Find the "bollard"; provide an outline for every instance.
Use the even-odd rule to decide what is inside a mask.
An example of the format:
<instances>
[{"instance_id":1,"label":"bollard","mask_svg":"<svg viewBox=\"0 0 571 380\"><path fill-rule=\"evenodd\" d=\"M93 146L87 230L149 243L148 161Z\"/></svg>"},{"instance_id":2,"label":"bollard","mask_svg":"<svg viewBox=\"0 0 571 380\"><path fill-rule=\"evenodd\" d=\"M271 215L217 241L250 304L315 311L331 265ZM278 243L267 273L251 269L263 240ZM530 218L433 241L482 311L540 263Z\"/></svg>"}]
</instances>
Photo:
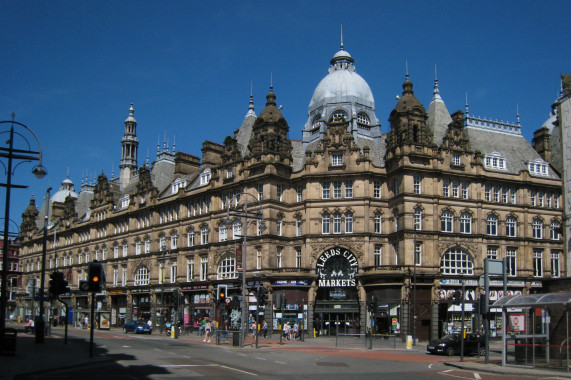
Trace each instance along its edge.
<instances>
[{"instance_id":1,"label":"bollard","mask_svg":"<svg viewBox=\"0 0 571 380\"><path fill-rule=\"evenodd\" d=\"M411 335L407 335L407 349L412 349L412 337Z\"/></svg>"}]
</instances>

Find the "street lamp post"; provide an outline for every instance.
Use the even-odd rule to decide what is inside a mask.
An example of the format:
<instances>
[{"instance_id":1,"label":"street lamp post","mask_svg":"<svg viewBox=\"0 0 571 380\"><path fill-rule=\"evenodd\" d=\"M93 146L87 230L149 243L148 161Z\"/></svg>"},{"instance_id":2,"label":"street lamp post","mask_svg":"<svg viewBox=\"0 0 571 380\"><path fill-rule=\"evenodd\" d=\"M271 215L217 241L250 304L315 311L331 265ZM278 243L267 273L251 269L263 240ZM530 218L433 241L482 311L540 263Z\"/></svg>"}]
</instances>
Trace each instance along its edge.
<instances>
[{"instance_id":1,"label":"street lamp post","mask_svg":"<svg viewBox=\"0 0 571 380\"><path fill-rule=\"evenodd\" d=\"M33 168L32 173L38 178L43 178L47 173L46 169L42 166L42 155L40 142L36 134L28 127L14 120L15 115L12 114L12 121L0 121L0 124L11 123L9 131L0 132L0 134L9 133L9 137L7 141L8 147L0 147L0 157L7 158L7 165L4 166L6 170L6 183L0 183L0 186L6 188L3 242L3 265L1 273L0 313L0 336L5 335L5 327L7 303L7 290L9 225L10 193L12 188L25 188L28 186L12 184L13 164L13 160L32 161L38 161L38 164ZM37 142L39 149L38 151L33 151L29 149L30 144L26 138L20 133L15 131L15 127L21 127L33 135ZM28 149L18 149L14 147L14 139L15 135L23 139L27 144Z\"/></svg>"},{"instance_id":2,"label":"street lamp post","mask_svg":"<svg viewBox=\"0 0 571 380\"><path fill-rule=\"evenodd\" d=\"M413 266L414 264L413 271L413 342L413 346L416 346L416 331L417 319L416 288L416 277L417 255L417 247L416 232L417 226L415 221L414 226L414 232L413 245L414 243L413 252Z\"/></svg>"},{"instance_id":3,"label":"street lamp post","mask_svg":"<svg viewBox=\"0 0 571 380\"><path fill-rule=\"evenodd\" d=\"M49 218L49 203L51 187L47 189L44 200L45 210L44 221L43 240L42 259L41 274L39 294L39 314L36 318L35 325L35 339L36 343L44 343L45 331L44 308L44 297L45 293L44 291L46 258L47 254L47 237Z\"/></svg>"},{"instance_id":4,"label":"street lamp post","mask_svg":"<svg viewBox=\"0 0 571 380\"><path fill-rule=\"evenodd\" d=\"M242 296L241 307L242 311L241 320L241 332L240 347L244 347L245 335L247 331L247 324L246 320L247 316L247 299L246 276L247 250L247 237L248 217L253 217L258 223L258 228L262 231L266 229L263 219L263 208L259 200L249 193L238 193L241 195L245 195L244 200L243 212L234 212L231 214L242 217L242 225L244 229L242 237L243 238L242 259ZM259 204L261 212L256 214L248 214L248 196L253 197ZM228 210L228 218L227 223L231 226L229 207Z\"/></svg>"}]
</instances>

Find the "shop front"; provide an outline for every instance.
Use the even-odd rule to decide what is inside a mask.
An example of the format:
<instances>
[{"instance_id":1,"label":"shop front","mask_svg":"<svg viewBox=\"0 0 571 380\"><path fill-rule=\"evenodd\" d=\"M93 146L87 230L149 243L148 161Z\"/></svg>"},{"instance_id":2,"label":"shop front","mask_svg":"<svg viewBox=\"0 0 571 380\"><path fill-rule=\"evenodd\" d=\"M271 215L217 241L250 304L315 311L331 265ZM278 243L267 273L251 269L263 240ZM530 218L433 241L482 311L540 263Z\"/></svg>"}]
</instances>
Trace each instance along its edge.
<instances>
[{"instance_id":1,"label":"shop front","mask_svg":"<svg viewBox=\"0 0 571 380\"><path fill-rule=\"evenodd\" d=\"M110 322L111 326L121 327L126 322L127 314L127 294L122 290L109 290L110 305L111 303L110 312Z\"/></svg>"},{"instance_id":2,"label":"shop front","mask_svg":"<svg viewBox=\"0 0 571 380\"><path fill-rule=\"evenodd\" d=\"M132 320L142 320L146 321L151 319L152 313L152 303L151 290L144 288L142 289L134 289L131 291L132 305L131 303L132 316ZM129 318L127 315L127 319Z\"/></svg>"},{"instance_id":3,"label":"shop front","mask_svg":"<svg viewBox=\"0 0 571 380\"><path fill-rule=\"evenodd\" d=\"M269 326L272 326L275 331L282 330L285 323L297 324L306 331L308 327L308 309L309 293L310 280L289 280L281 279L272 281L271 284L273 291L272 295L274 300L271 316L271 320L265 320ZM267 319L269 314L264 314Z\"/></svg>"},{"instance_id":4,"label":"shop front","mask_svg":"<svg viewBox=\"0 0 571 380\"><path fill-rule=\"evenodd\" d=\"M358 273L358 263L357 258L350 250L337 246L323 252L318 258L316 266L317 280L317 288L313 314L313 326L317 335L329 335L359 333L362 329L359 303L358 282L356 277Z\"/></svg>"}]
</instances>

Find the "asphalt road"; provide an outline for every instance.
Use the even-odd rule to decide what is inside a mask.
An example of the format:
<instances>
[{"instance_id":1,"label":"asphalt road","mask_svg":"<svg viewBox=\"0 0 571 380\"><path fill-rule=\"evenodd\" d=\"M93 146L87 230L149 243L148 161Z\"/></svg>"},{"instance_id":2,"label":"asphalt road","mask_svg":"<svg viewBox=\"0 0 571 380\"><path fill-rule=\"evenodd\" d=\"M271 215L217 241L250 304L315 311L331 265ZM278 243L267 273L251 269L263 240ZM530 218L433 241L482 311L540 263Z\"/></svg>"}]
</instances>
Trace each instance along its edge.
<instances>
[{"instance_id":1,"label":"asphalt road","mask_svg":"<svg viewBox=\"0 0 571 380\"><path fill-rule=\"evenodd\" d=\"M406 352L379 352L364 350L349 350L332 347L317 347L306 345L267 347L261 349L233 347L229 345L206 344L199 340L174 340L158 335L139 335L118 333L96 335L94 356L107 358L102 362L39 374L29 378L54 379L164 379L207 377L211 379L243 379L247 378L282 379L386 379L406 380L411 379L482 379L489 380L522 378L452 369L444 365L445 357L432 356L421 353L411 354ZM75 330L70 330L71 337L89 340L88 334Z\"/></svg>"}]
</instances>

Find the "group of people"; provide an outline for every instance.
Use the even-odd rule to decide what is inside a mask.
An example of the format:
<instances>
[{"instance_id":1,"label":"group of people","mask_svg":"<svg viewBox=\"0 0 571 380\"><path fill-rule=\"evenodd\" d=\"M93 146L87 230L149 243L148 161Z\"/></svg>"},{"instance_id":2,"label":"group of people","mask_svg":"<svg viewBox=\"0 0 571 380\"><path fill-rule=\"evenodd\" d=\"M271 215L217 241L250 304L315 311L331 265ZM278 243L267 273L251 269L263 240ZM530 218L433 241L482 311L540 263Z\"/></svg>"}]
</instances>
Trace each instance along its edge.
<instances>
[{"instance_id":1,"label":"group of people","mask_svg":"<svg viewBox=\"0 0 571 380\"><path fill-rule=\"evenodd\" d=\"M250 322L250 327L252 330L252 336L255 340L258 330L258 326L255 320L252 319ZM267 323L264 319L260 327L261 333L263 338L267 338L267 330L268 328Z\"/></svg>"},{"instance_id":2,"label":"group of people","mask_svg":"<svg viewBox=\"0 0 571 380\"><path fill-rule=\"evenodd\" d=\"M283 337L287 339L288 340L295 340L299 338L301 338L300 335L300 331L298 322L295 322L292 326L291 322L286 322L284 323L283 332Z\"/></svg>"}]
</instances>

